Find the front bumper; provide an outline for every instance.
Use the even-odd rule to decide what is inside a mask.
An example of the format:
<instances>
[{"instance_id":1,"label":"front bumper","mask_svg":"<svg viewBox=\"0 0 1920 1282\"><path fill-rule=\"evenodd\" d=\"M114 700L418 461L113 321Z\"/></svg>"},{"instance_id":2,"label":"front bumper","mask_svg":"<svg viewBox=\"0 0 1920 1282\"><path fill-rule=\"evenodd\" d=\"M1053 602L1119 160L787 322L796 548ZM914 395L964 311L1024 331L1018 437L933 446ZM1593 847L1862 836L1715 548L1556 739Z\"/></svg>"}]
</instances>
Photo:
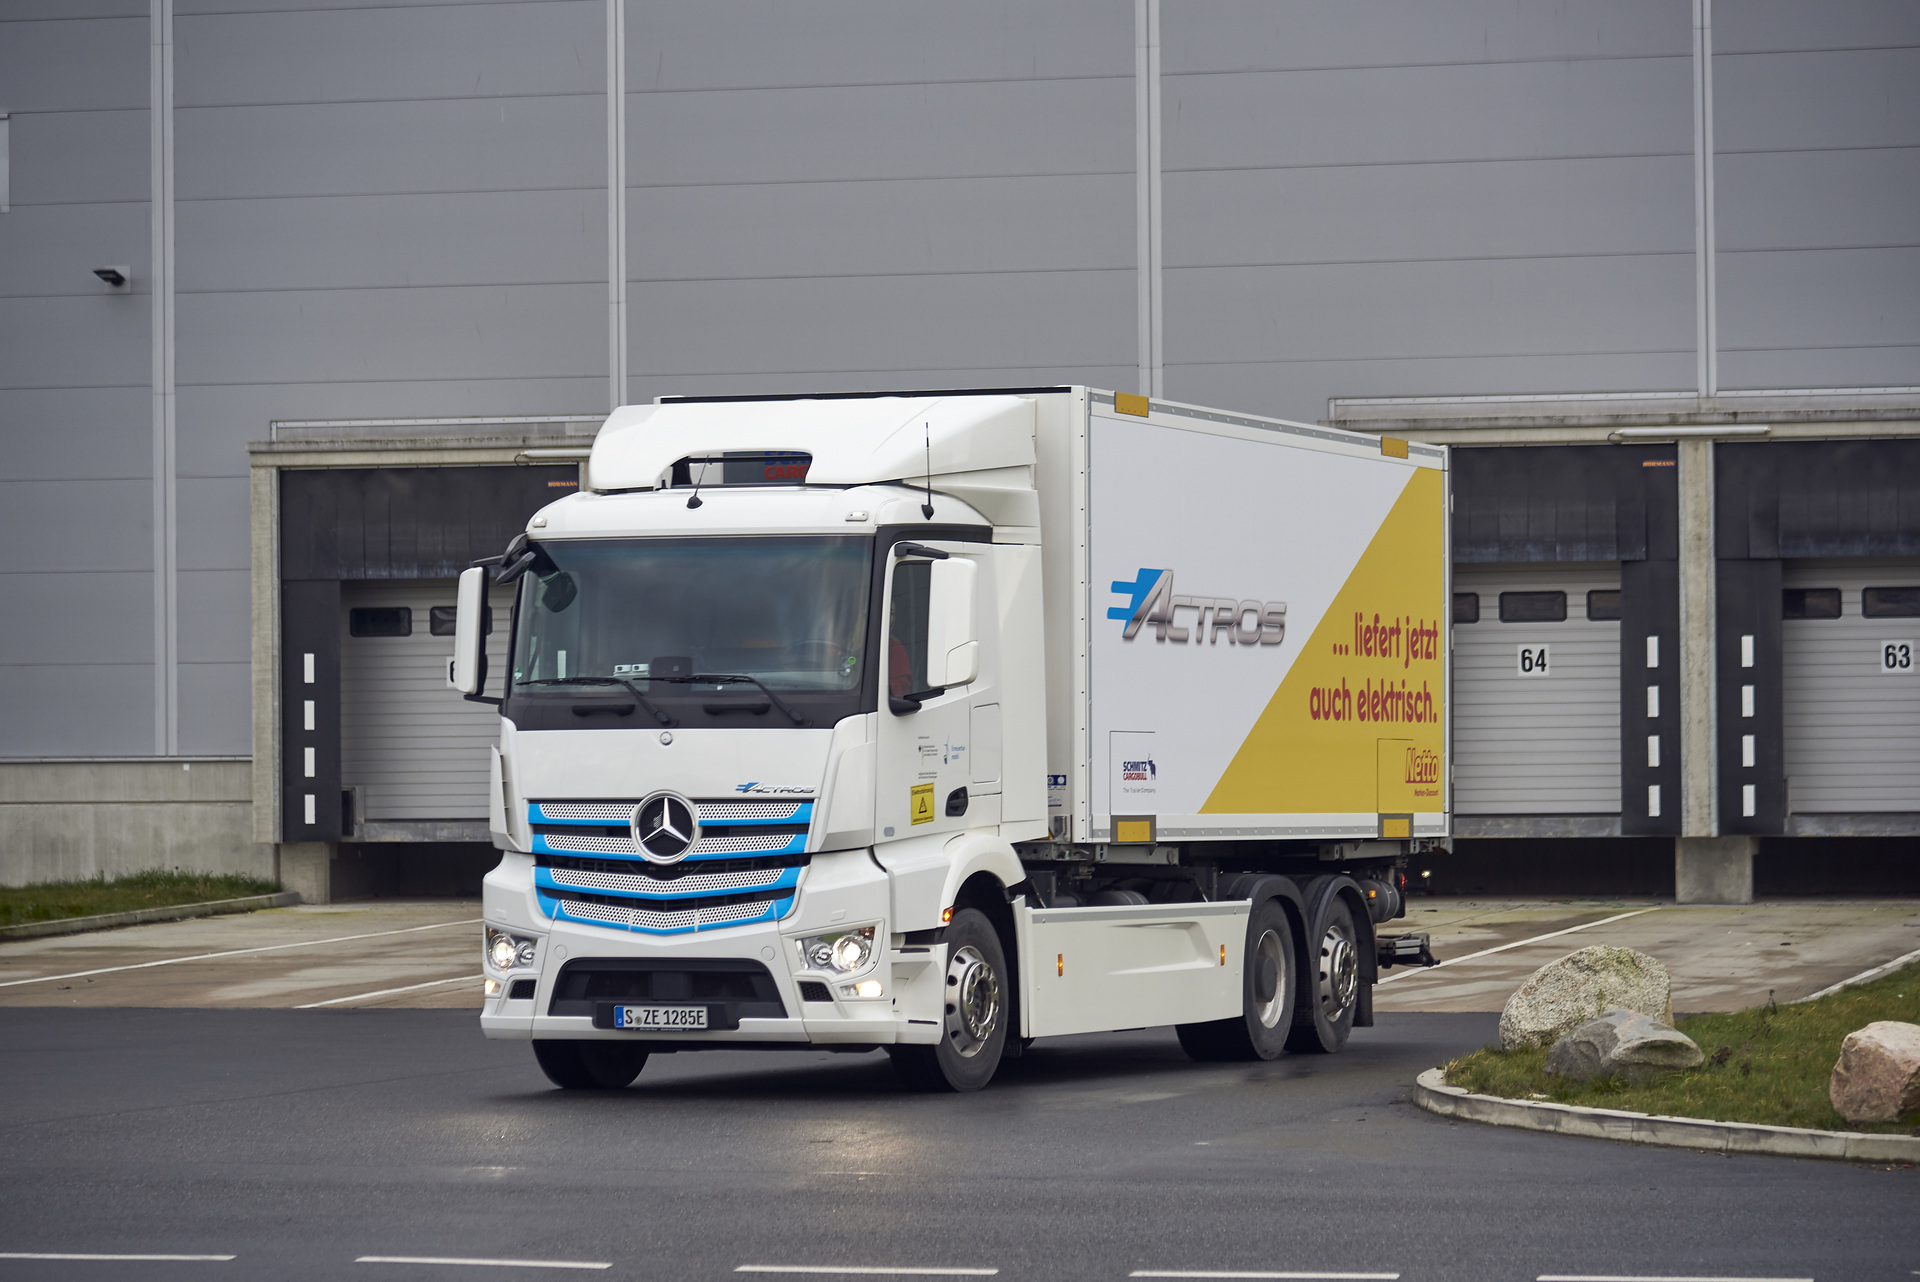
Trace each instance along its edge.
<instances>
[{"instance_id":1,"label":"front bumper","mask_svg":"<svg viewBox=\"0 0 1920 1282\"><path fill-rule=\"evenodd\" d=\"M659 935L553 920L540 911L530 856L508 853L484 882L485 924L537 940L532 966L505 972L485 964L487 977L498 981L498 993L486 998L480 1019L484 1035L499 1039L624 1040L658 1044L662 1050L760 1046L931 1044L940 1039L944 946L888 946L889 880L864 849L815 855L797 892L793 911L782 921L706 929L691 934ZM705 1031L637 1032L597 1026L592 1014L551 1014L562 966L587 961L641 959L663 965L682 963L693 972L710 962L755 963L770 972L786 1014L778 1018L742 1016L737 1027ZM877 924L875 961L854 975L829 974L805 967L795 941L803 937L867 924ZM841 986L877 977L885 990L876 998L844 996ZM532 997L514 998L515 989L532 979Z\"/></svg>"}]
</instances>

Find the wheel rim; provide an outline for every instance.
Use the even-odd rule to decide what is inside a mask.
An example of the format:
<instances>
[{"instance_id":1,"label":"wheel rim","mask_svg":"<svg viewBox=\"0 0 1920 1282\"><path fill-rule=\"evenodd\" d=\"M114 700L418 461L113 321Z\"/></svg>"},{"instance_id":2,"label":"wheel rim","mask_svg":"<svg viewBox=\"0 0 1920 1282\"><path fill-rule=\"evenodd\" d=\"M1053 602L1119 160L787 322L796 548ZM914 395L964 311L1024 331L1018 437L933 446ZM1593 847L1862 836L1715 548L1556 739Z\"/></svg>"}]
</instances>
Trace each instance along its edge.
<instances>
[{"instance_id":1,"label":"wheel rim","mask_svg":"<svg viewBox=\"0 0 1920 1282\"><path fill-rule=\"evenodd\" d=\"M1268 930L1260 938L1253 949L1252 963L1257 968L1262 960L1272 960L1276 971L1276 981L1271 999L1256 1006L1255 1013L1262 1026L1270 1029L1278 1025L1283 1016L1288 982L1285 950L1276 932Z\"/></svg>"},{"instance_id":2,"label":"wheel rim","mask_svg":"<svg viewBox=\"0 0 1920 1282\"><path fill-rule=\"evenodd\" d=\"M1354 1001L1358 985L1358 958L1352 942L1339 927L1329 927L1324 935L1320 951L1318 992L1321 1008L1329 1019L1337 1018Z\"/></svg>"},{"instance_id":3,"label":"wheel rim","mask_svg":"<svg viewBox=\"0 0 1920 1282\"><path fill-rule=\"evenodd\" d=\"M954 1050L964 1058L974 1057L984 1049L998 1027L1001 1016L1000 982L992 966L977 948L969 944L957 950L948 964L947 1033Z\"/></svg>"}]
</instances>

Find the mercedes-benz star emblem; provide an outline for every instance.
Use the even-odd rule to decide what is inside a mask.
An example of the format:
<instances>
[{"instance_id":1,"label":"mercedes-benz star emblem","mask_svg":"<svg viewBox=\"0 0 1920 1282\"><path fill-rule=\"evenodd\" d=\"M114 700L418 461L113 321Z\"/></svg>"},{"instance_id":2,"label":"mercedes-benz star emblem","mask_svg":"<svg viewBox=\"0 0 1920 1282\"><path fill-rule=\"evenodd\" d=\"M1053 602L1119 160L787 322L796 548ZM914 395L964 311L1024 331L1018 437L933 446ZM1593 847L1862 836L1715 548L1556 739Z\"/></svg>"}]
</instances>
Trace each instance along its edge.
<instances>
[{"instance_id":1,"label":"mercedes-benz star emblem","mask_svg":"<svg viewBox=\"0 0 1920 1282\"><path fill-rule=\"evenodd\" d=\"M650 795L637 805L630 820L632 836L639 853L649 861L659 864L674 863L683 858L699 838L700 828L692 803L674 792L659 792Z\"/></svg>"}]
</instances>

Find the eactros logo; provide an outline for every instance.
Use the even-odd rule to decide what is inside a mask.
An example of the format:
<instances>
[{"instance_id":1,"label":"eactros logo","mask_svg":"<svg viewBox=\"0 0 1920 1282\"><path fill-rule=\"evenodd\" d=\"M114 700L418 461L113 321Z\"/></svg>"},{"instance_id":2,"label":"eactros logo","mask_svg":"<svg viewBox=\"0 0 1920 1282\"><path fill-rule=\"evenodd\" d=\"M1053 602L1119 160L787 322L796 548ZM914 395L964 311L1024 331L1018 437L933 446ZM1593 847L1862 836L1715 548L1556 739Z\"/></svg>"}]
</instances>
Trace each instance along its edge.
<instances>
[{"instance_id":1,"label":"eactros logo","mask_svg":"<svg viewBox=\"0 0 1920 1282\"><path fill-rule=\"evenodd\" d=\"M736 793L761 796L812 796L816 790L811 787L790 787L761 784L757 780L734 785Z\"/></svg>"},{"instance_id":2,"label":"eactros logo","mask_svg":"<svg viewBox=\"0 0 1920 1282\"><path fill-rule=\"evenodd\" d=\"M1142 568L1134 581L1113 581L1111 592L1130 598L1126 605L1110 607L1106 617L1123 622L1123 638L1133 640L1144 626L1152 626L1156 640L1198 644L1226 642L1245 646L1282 644L1286 630L1286 602L1175 595L1173 570ZM1190 629L1180 617L1180 610L1194 610Z\"/></svg>"},{"instance_id":3,"label":"eactros logo","mask_svg":"<svg viewBox=\"0 0 1920 1282\"><path fill-rule=\"evenodd\" d=\"M675 793L657 792L647 797L635 807L630 820L631 834L639 853L651 863L675 863L685 856L699 838L700 828L694 808L688 800Z\"/></svg>"}]
</instances>

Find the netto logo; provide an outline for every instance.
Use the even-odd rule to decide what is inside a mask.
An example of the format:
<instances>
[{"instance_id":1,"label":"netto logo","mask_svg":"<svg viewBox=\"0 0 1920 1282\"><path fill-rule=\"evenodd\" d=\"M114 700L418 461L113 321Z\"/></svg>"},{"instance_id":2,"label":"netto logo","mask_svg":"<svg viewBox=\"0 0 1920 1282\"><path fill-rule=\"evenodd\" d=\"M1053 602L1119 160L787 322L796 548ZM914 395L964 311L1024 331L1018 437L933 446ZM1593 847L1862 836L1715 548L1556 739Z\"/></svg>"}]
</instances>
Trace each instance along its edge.
<instances>
[{"instance_id":1,"label":"netto logo","mask_svg":"<svg viewBox=\"0 0 1920 1282\"><path fill-rule=\"evenodd\" d=\"M700 836L700 826L692 803L674 792L657 792L642 800L634 809L630 822L632 837L640 854L650 862L665 864L677 862L689 852Z\"/></svg>"},{"instance_id":2,"label":"netto logo","mask_svg":"<svg viewBox=\"0 0 1920 1282\"><path fill-rule=\"evenodd\" d=\"M1110 591L1129 598L1128 604L1108 608L1107 618L1123 622L1123 638L1133 640L1144 625L1151 626L1157 641L1205 643L1218 644L1223 633L1228 643L1245 646L1282 644L1286 630L1286 602L1173 595L1173 570L1142 568L1134 581L1113 581ZM1195 610L1192 629L1181 625L1177 613L1183 609Z\"/></svg>"},{"instance_id":3,"label":"netto logo","mask_svg":"<svg viewBox=\"0 0 1920 1282\"><path fill-rule=\"evenodd\" d=\"M1440 756L1430 749L1408 747L1405 753L1405 783L1438 783L1440 776Z\"/></svg>"},{"instance_id":4,"label":"netto logo","mask_svg":"<svg viewBox=\"0 0 1920 1282\"><path fill-rule=\"evenodd\" d=\"M734 785L736 793L760 796L812 796L816 790L811 787L791 787L767 785L754 781Z\"/></svg>"}]
</instances>

